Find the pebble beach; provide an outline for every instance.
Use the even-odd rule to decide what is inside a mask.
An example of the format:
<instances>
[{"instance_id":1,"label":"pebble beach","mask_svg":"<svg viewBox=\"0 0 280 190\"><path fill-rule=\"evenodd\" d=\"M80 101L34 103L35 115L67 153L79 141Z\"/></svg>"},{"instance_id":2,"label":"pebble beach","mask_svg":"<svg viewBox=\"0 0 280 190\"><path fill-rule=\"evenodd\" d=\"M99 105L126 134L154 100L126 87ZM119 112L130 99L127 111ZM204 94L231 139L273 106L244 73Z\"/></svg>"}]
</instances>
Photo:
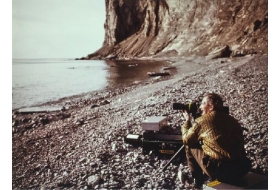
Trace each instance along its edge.
<instances>
[{"instance_id":1,"label":"pebble beach","mask_svg":"<svg viewBox=\"0 0 280 190\"><path fill-rule=\"evenodd\" d=\"M192 100L197 100L208 92L214 92L220 94L228 107L231 115L238 119L244 129L245 148L248 156L253 162L251 171L268 176L268 55L254 55L243 57L214 59L198 58L167 58L177 70L176 74L165 77L157 77L151 81L138 82L130 86L114 88L109 88L105 90L68 98L64 98L59 101L47 103L48 106L60 106L64 108L59 111L32 113L24 113L14 110L12 114L12 189L54 189L58 188L75 189L185 189L177 177L178 170L183 168L188 171L186 161L178 156L164 171L160 171L170 159L166 157L159 157L151 153L144 155L141 147L134 147L124 141L124 137L128 134L142 134L141 122L150 116L166 116L168 120L168 129L170 133L178 134L184 119L181 113L172 109L172 102L186 103ZM202 66L195 71L184 71L184 65L193 62Z\"/></svg>"}]
</instances>

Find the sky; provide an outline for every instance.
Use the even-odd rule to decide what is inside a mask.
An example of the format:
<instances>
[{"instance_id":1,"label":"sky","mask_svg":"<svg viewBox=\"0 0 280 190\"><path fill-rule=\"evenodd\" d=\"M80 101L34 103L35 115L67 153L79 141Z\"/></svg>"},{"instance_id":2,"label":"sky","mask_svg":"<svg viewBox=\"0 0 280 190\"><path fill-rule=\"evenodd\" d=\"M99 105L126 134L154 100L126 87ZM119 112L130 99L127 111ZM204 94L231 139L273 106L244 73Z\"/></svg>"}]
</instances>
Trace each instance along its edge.
<instances>
[{"instance_id":1,"label":"sky","mask_svg":"<svg viewBox=\"0 0 280 190\"><path fill-rule=\"evenodd\" d=\"M27 58L80 58L96 51L102 46L104 39L104 25L106 16L105 5L105 0L15 0L9 1L0 1L0 13L1 33L0 37L1 67L0 71L1 81L0 85L1 89L0 97L2 109L0 111L2 127L1 138L1 151L3 155L0 160L2 170L4 170L0 176L3 182L1 187L8 187L5 189L11 189L12 175L12 149L11 126L12 100L12 59Z\"/></svg>"},{"instance_id":2,"label":"sky","mask_svg":"<svg viewBox=\"0 0 280 190\"><path fill-rule=\"evenodd\" d=\"M100 48L104 40L104 26L106 14L105 7L105 0L12 0L12 59L21 58L79 58L94 52Z\"/></svg>"}]
</instances>

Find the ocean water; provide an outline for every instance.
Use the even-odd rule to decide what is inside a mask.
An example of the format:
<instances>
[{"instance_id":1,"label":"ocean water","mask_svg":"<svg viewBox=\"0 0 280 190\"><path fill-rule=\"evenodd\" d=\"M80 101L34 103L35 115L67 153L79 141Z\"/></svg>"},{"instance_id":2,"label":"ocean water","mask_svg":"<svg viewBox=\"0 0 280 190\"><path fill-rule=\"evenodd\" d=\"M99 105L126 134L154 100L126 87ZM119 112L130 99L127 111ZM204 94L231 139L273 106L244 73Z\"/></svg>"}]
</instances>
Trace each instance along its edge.
<instances>
[{"instance_id":1,"label":"ocean water","mask_svg":"<svg viewBox=\"0 0 280 190\"><path fill-rule=\"evenodd\" d=\"M16 109L35 106L44 103L57 100L61 98L104 89L108 86L116 86L128 85L137 81L150 80L146 72L153 71L159 71L162 67L170 65L166 62L160 61L128 61L96 60L82 60L60 59L13 59L12 66L12 110Z\"/></svg>"}]
</instances>

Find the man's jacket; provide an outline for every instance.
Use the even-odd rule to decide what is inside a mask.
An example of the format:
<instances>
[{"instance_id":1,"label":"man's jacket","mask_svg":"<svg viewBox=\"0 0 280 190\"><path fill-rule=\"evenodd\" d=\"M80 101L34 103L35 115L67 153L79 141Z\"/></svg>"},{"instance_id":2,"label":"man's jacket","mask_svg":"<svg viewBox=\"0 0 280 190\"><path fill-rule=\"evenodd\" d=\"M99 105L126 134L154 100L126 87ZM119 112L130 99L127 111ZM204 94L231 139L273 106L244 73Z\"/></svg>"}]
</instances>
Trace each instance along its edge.
<instances>
[{"instance_id":1,"label":"man's jacket","mask_svg":"<svg viewBox=\"0 0 280 190\"><path fill-rule=\"evenodd\" d=\"M241 126L236 119L226 113L220 112L212 111L209 113L205 114L198 118L194 121L193 125L189 122L185 122L182 127L182 137L184 144L191 148L196 147L199 142L204 153L212 158L219 160L225 160L232 161L244 158L245 156L244 143L243 130Z\"/></svg>"}]
</instances>

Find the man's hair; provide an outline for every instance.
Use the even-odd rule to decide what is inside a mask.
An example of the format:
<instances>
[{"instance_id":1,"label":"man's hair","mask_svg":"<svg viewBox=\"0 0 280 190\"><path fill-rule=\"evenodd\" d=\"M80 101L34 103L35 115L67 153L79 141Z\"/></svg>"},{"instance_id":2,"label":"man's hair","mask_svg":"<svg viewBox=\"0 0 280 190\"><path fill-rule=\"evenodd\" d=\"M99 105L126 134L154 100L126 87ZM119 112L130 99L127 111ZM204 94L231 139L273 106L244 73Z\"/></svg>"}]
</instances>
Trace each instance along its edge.
<instances>
[{"instance_id":1,"label":"man's hair","mask_svg":"<svg viewBox=\"0 0 280 190\"><path fill-rule=\"evenodd\" d=\"M223 101L220 95L219 95L215 93L207 93L207 94L203 96L206 97L207 97L210 104L212 104L214 108L212 109L216 111L221 111L223 108Z\"/></svg>"}]
</instances>

